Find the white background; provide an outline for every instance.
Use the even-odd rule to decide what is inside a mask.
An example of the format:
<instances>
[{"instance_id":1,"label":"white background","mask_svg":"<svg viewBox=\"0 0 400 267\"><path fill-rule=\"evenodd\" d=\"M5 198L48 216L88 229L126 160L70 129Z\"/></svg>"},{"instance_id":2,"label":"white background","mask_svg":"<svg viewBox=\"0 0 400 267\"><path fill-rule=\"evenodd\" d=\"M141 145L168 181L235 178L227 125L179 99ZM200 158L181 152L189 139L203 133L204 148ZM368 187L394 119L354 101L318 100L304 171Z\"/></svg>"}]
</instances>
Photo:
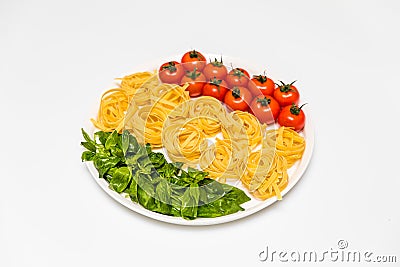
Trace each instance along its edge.
<instances>
[{"instance_id":1,"label":"white background","mask_svg":"<svg viewBox=\"0 0 400 267\"><path fill-rule=\"evenodd\" d=\"M260 262L257 255L266 247L277 250L322 251L337 248L338 239L348 240L350 250L370 251L384 255L396 255L400 262L399 159L399 136L400 6L398 1L166 1L159 3L147 1L71 1L2 1L0 5L0 106L1 122L0 247L0 266L137 266L141 264L156 266L239 266L273 265L269 262ZM111 199L95 182L80 159L81 127L89 128L89 119L97 108L100 96L114 78L128 73L135 66L170 55L183 53L193 48L205 52L233 56L261 65L270 73L287 82L297 79L303 102L308 102L316 134L313 159L306 174L284 200L256 214L232 223L206 227L184 227L158 222L130 211Z\"/></svg>"}]
</instances>

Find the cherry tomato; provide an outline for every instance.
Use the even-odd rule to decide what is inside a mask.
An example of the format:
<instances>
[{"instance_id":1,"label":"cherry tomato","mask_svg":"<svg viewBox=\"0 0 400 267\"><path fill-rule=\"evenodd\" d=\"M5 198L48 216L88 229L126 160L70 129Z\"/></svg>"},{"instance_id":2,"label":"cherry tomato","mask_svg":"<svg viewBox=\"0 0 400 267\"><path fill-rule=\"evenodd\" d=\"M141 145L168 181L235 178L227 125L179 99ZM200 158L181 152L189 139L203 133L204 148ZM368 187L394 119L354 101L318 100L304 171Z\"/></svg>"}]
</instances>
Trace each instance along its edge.
<instances>
[{"instance_id":1,"label":"cherry tomato","mask_svg":"<svg viewBox=\"0 0 400 267\"><path fill-rule=\"evenodd\" d=\"M278 123L282 126L289 127L293 127L295 131L300 131L304 128L305 122L305 116L304 112L302 108L305 104L299 107L295 104L290 105L292 106L287 106L283 108L278 118Z\"/></svg>"},{"instance_id":2,"label":"cherry tomato","mask_svg":"<svg viewBox=\"0 0 400 267\"><path fill-rule=\"evenodd\" d=\"M300 96L298 91L296 87L293 85L295 81L289 84L286 84L281 81L280 81L282 85L279 85L275 90L273 95L276 100L277 100L281 107L284 107L293 104L298 104Z\"/></svg>"},{"instance_id":3,"label":"cherry tomato","mask_svg":"<svg viewBox=\"0 0 400 267\"><path fill-rule=\"evenodd\" d=\"M181 85L184 85L185 83L189 83L188 89L187 87L185 91L189 91L189 95L192 97L200 96L202 94L202 90L206 82L206 78L205 78L204 74L203 74L195 68L193 71L187 71L186 73L181 80Z\"/></svg>"},{"instance_id":4,"label":"cherry tomato","mask_svg":"<svg viewBox=\"0 0 400 267\"><path fill-rule=\"evenodd\" d=\"M163 83L178 84L181 80L185 72L181 64L175 61L171 61L163 64L161 66L159 70L159 75L160 79Z\"/></svg>"},{"instance_id":5,"label":"cherry tomato","mask_svg":"<svg viewBox=\"0 0 400 267\"><path fill-rule=\"evenodd\" d=\"M185 69L189 71L193 71L195 68L200 71L202 71L204 68L206 64L206 58L199 52L195 50L191 50L193 51L186 52L183 56L181 60L181 62L184 68Z\"/></svg>"},{"instance_id":6,"label":"cherry tomato","mask_svg":"<svg viewBox=\"0 0 400 267\"><path fill-rule=\"evenodd\" d=\"M235 68L231 70L226 77L226 80L229 86L232 88L235 86L239 86L246 87L248 83L248 81L250 77L249 73L245 70L241 68Z\"/></svg>"},{"instance_id":7,"label":"cherry tomato","mask_svg":"<svg viewBox=\"0 0 400 267\"><path fill-rule=\"evenodd\" d=\"M241 87L235 86L231 91L227 92L224 98L224 103L228 106L233 110L236 110L247 111L249 107L249 105L252 99L252 95L250 91L244 87Z\"/></svg>"},{"instance_id":8,"label":"cherry tomato","mask_svg":"<svg viewBox=\"0 0 400 267\"><path fill-rule=\"evenodd\" d=\"M227 93L228 89L228 87L225 81L215 78L214 79L210 79L210 82L204 85L203 90L203 95L206 96L211 96L221 101L223 101L226 93Z\"/></svg>"},{"instance_id":9,"label":"cherry tomato","mask_svg":"<svg viewBox=\"0 0 400 267\"><path fill-rule=\"evenodd\" d=\"M223 65L222 58L219 62L215 57L215 60L214 61L207 64L204 69L203 72L207 80L214 78L214 77L220 79L225 79L225 78L227 74L227 68Z\"/></svg>"},{"instance_id":10,"label":"cherry tomato","mask_svg":"<svg viewBox=\"0 0 400 267\"><path fill-rule=\"evenodd\" d=\"M261 123L265 123L270 124L274 123L275 121L278 117L280 111L280 107L278 102L271 96L266 96L262 94L255 97L250 106L251 113L253 113L258 119Z\"/></svg>"},{"instance_id":11,"label":"cherry tomato","mask_svg":"<svg viewBox=\"0 0 400 267\"><path fill-rule=\"evenodd\" d=\"M269 78L265 75L254 75L252 79L249 81L248 86L249 90L251 91L253 95L257 95L261 94L266 95L273 95L275 88L275 84L273 80Z\"/></svg>"}]
</instances>

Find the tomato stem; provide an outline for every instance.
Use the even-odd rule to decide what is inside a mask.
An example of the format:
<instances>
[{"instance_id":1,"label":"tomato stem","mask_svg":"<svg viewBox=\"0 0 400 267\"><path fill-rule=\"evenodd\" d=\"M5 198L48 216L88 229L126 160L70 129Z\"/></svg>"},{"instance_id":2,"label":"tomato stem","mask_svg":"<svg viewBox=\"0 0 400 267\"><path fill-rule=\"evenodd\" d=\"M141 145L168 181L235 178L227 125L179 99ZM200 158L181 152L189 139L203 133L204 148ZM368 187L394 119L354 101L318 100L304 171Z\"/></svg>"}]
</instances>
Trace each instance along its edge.
<instances>
[{"instance_id":1,"label":"tomato stem","mask_svg":"<svg viewBox=\"0 0 400 267\"><path fill-rule=\"evenodd\" d=\"M304 105L308 104L309 103L305 103L298 108L301 109L302 109Z\"/></svg>"},{"instance_id":2,"label":"tomato stem","mask_svg":"<svg viewBox=\"0 0 400 267\"><path fill-rule=\"evenodd\" d=\"M267 76L263 75L254 75L253 78L254 78L258 81L263 84L264 83L268 80Z\"/></svg>"},{"instance_id":3,"label":"tomato stem","mask_svg":"<svg viewBox=\"0 0 400 267\"><path fill-rule=\"evenodd\" d=\"M303 106L307 104L308 103L305 103L299 107L300 106L298 106L294 103L292 103L292 105L290 109L291 114L295 115L299 115L301 110L303 107Z\"/></svg>"},{"instance_id":4,"label":"tomato stem","mask_svg":"<svg viewBox=\"0 0 400 267\"><path fill-rule=\"evenodd\" d=\"M189 54L190 58L198 58L199 56L198 52L195 50L192 51L191 50Z\"/></svg>"},{"instance_id":5,"label":"tomato stem","mask_svg":"<svg viewBox=\"0 0 400 267\"><path fill-rule=\"evenodd\" d=\"M195 69L191 72L192 71L186 71L186 72L185 76L192 79L193 80L194 80L201 75L201 72L197 71L197 68L193 68Z\"/></svg>"},{"instance_id":6,"label":"tomato stem","mask_svg":"<svg viewBox=\"0 0 400 267\"><path fill-rule=\"evenodd\" d=\"M222 80L218 79L214 76L214 78L212 79L210 79L210 84L211 84L215 85L219 87L222 82Z\"/></svg>"},{"instance_id":7,"label":"tomato stem","mask_svg":"<svg viewBox=\"0 0 400 267\"><path fill-rule=\"evenodd\" d=\"M174 62L168 62L168 65L163 66L162 69L164 70L168 69L171 73L173 73L177 71L177 69Z\"/></svg>"},{"instance_id":8,"label":"tomato stem","mask_svg":"<svg viewBox=\"0 0 400 267\"><path fill-rule=\"evenodd\" d=\"M222 67L223 65L222 57L221 55L221 59L219 62L217 58L213 59L215 60L213 61L212 62L210 58L210 63L215 67Z\"/></svg>"},{"instance_id":9,"label":"tomato stem","mask_svg":"<svg viewBox=\"0 0 400 267\"><path fill-rule=\"evenodd\" d=\"M232 96L235 98L240 98L241 96L240 92L241 93L239 88L235 86L232 90Z\"/></svg>"},{"instance_id":10,"label":"tomato stem","mask_svg":"<svg viewBox=\"0 0 400 267\"><path fill-rule=\"evenodd\" d=\"M262 98L257 98L257 103L260 103L262 107L263 106L267 106L271 103L271 99L270 99L266 97Z\"/></svg>"},{"instance_id":11,"label":"tomato stem","mask_svg":"<svg viewBox=\"0 0 400 267\"><path fill-rule=\"evenodd\" d=\"M296 82L296 80L294 81L293 82L289 84L285 84L284 82L280 81L281 85L277 84L281 92L286 93L290 91L294 91L291 86Z\"/></svg>"},{"instance_id":12,"label":"tomato stem","mask_svg":"<svg viewBox=\"0 0 400 267\"><path fill-rule=\"evenodd\" d=\"M235 68L234 70L233 68L233 72L232 76L238 76L239 78L243 76L245 76L244 72L241 71L240 68Z\"/></svg>"}]
</instances>

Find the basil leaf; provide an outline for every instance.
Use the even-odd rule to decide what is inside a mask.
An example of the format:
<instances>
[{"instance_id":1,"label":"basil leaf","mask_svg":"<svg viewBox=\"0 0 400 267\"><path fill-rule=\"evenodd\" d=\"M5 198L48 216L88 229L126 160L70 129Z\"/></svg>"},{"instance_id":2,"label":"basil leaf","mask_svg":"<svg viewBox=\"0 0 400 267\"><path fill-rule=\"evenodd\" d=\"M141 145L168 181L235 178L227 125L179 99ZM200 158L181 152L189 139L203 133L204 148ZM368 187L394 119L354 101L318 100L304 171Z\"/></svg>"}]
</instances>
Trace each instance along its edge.
<instances>
[{"instance_id":1,"label":"basil leaf","mask_svg":"<svg viewBox=\"0 0 400 267\"><path fill-rule=\"evenodd\" d=\"M183 162L171 162L173 163L169 163L171 164L178 169L181 169L184 164Z\"/></svg>"},{"instance_id":2,"label":"basil leaf","mask_svg":"<svg viewBox=\"0 0 400 267\"><path fill-rule=\"evenodd\" d=\"M239 206L236 202L228 200L225 198L221 198L217 200L207 204L198 207L198 217L213 218L235 213L243 210L245 210Z\"/></svg>"},{"instance_id":3,"label":"basil leaf","mask_svg":"<svg viewBox=\"0 0 400 267\"><path fill-rule=\"evenodd\" d=\"M136 154L139 148L139 145L136 138L132 135L130 134L128 130L124 130L121 139L121 147L123 152L126 157L130 157Z\"/></svg>"},{"instance_id":4,"label":"basil leaf","mask_svg":"<svg viewBox=\"0 0 400 267\"><path fill-rule=\"evenodd\" d=\"M225 193L225 197L231 200L236 202L238 204L242 204L250 200L250 197L247 196L244 191L241 190L233 186L226 184L221 184L226 194Z\"/></svg>"},{"instance_id":5,"label":"basil leaf","mask_svg":"<svg viewBox=\"0 0 400 267\"><path fill-rule=\"evenodd\" d=\"M97 137L100 142L103 146L105 145L106 141L111 133L112 132L107 132L99 131L95 133L94 134L95 138Z\"/></svg>"},{"instance_id":6,"label":"basil leaf","mask_svg":"<svg viewBox=\"0 0 400 267\"><path fill-rule=\"evenodd\" d=\"M197 216L197 212L200 194L198 185L197 184L193 184L189 187L188 187L182 197L182 201L181 216L186 219L195 219Z\"/></svg>"},{"instance_id":7,"label":"basil leaf","mask_svg":"<svg viewBox=\"0 0 400 267\"><path fill-rule=\"evenodd\" d=\"M158 183L158 184L156 188L156 192L155 192L158 199L164 203L169 204L171 204L171 197L172 193L171 188L167 181L164 179Z\"/></svg>"},{"instance_id":8,"label":"basil leaf","mask_svg":"<svg viewBox=\"0 0 400 267\"><path fill-rule=\"evenodd\" d=\"M157 153L153 152L152 152L148 154L148 156L150 160L153 165L154 168L158 169L162 167L166 162L165 158L163 154L158 152Z\"/></svg>"},{"instance_id":9,"label":"basil leaf","mask_svg":"<svg viewBox=\"0 0 400 267\"><path fill-rule=\"evenodd\" d=\"M84 147L88 150L92 152L96 152L96 146L95 141L91 139L87 133L82 129L81 130L82 134L86 142L81 142L81 145Z\"/></svg>"},{"instance_id":10,"label":"basil leaf","mask_svg":"<svg viewBox=\"0 0 400 267\"><path fill-rule=\"evenodd\" d=\"M200 200L201 202L206 204L214 201L224 196L225 192L221 184L221 183L211 179L207 179L210 181L208 183L201 185L201 196Z\"/></svg>"},{"instance_id":11,"label":"basil leaf","mask_svg":"<svg viewBox=\"0 0 400 267\"><path fill-rule=\"evenodd\" d=\"M132 175L132 178L130 184L128 188L126 188L124 192L127 193L133 202L138 202L138 197L137 193L138 189L137 180L138 179L137 177L138 173L135 173L135 175Z\"/></svg>"},{"instance_id":12,"label":"basil leaf","mask_svg":"<svg viewBox=\"0 0 400 267\"><path fill-rule=\"evenodd\" d=\"M152 146L148 143L146 143L145 147L148 155L149 154L152 152L151 147Z\"/></svg>"},{"instance_id":13,"label":"basil leaf","mask_svg":"<svg viewBox=\"0 0 400 267\"><path fill-rule=\"evenodd\" d=\"M137 191L138 201L141 205L147 209L152 210L154 210L156 206L155 204L155 200L152 196L154 195L154 190L152 185L147 183L143 184L142 184L139 186Z\"/></svg>"},{"instance_id":14,"label":"basil leaf","mask_svg":"<svg viewBox=\"0 0 400 267\"><path fill-rule=\"evenodd\" d=\"M107 150L111 149L111 147L116 146L118 142L119 136L118 137L118 133L117 131L113 131L111 135L109 135L104 145Z\"/></svg>"},{"instance_id":15,"label":"basil leaf","mask_svg":"<svg viewBox=\"0 0 400 267\"><path fill-rule=\"evenodd\" d=\"M94 165L98 171L99 173L99 177L102 179L109 169L117 165L120 161L119 157L104 155L100 154L96 154L93 158L93 161Z\"/></svg>"},{"instance_id":16,"label":"basil leaf","mask_svg":"<svg viewBox=\"0 0 400 267\"><path fill-rule=\"evenodd\" d=\"M92 140L89 136L83 129L82 127L81 130L81 131L84 138L86 142L91 143L95 143L94 140Z\"/></svg>"},{"instance_id":17,"label":"basil leaf","mask_svg":"<svg viewBox=\"0 0 400 267\"><path fill-rule=\"evenodd\" d=\"M90 151L85 151L83 152L81 157L82 161L91 161L95 155L95 153Z\"/></svg>"},{"instance_id":18,"label":"basil leaf","mask_svg":"<svg viewBox=\"0 0 400 267\"><path fill-rule=\"evenodd\" d=\"M124 159L124 154L121 148L117 147L111 147L110 150L111 155L115 156L119 158Z\"/></svg>"},{"instance_id":19,"label":"basil leaf","mask_svg":"<svg viewBox=\"0 0 400 267\"><path fill-rule=\"evenodd\" d=\"M81 145L88 150L92 152L96 152L96 147L94 143L88 142L81 142Z\"/></svg>"},{"instance_id":20,"label":"basil leaf","mask_svg":"<svg viewBox=\"0 0 400 267\"><path fill-rule=\"evenodd\" d=\"M127 187L131 179L131 173L128 167L119 167L114 173L112 178L110 182L110 187L111 185L112 189L119 193L123 192Z\"/></svg>"},{"instance_id":21,"label":"basil leaf","mask_svg":"<svg viewBox=\"0 0 400 267\"><path fill-rule=\"evenodd\" d=\"M171 196L172 194L171 189L168 183L165 179L163 179L157 184L155 195L156 193L156 207L155 211L156 211L163 214L170 214L171 208Z\"/></svg>"},{"instance_id":22,"label":"basil leaf","mask_svg":"<svg viewBox=\"0 0 400 267\"><path fill-rule=\"evenodd\" d=\"M173 164L171 163L165 163L161 168L157 170L160 175L165 178L172 178L176 176L174 175L178 175L178 173L179 169Z\"/></svg>"}]
</instances>

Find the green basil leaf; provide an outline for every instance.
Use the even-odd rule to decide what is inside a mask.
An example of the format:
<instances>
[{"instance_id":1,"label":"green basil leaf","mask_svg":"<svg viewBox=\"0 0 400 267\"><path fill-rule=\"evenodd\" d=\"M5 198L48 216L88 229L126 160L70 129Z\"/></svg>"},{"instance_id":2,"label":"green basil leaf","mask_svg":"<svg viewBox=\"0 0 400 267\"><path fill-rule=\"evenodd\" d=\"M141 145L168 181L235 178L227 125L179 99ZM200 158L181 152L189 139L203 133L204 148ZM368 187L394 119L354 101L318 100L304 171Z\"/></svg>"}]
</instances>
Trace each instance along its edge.
<instances>
[{"instance_id":1,"label":"green basil leaf","mask_svg":"<svg viewBox=\"0 0 400 267\"><path fill-rule=\"evenodd\" d=\"M107 132L99 131L93 134L95 135L93 136L97 137L101 144L104 146L109 136L110 136L111 132Z\"/></svg>"},{"instance_id":2,"label":"green basil leaf","mask_svg":"<svg viewBox=\"0 0 400 267\"><path fill-rule=\"evenodd\" d=\"M112 189L119 193L123 192L127 187L131 179L131 173L128 167L119 167L114 173L112 178L110 182Z\"/></svg>"},{"instance_id":3,"label":"green basil leaf","mask_svg":"<svg viewBox=\"0 0 400 267\"><path fill-rule=\"evenodd\" d=\"M90 151L85 151L83 152L81 157L82 161L91 161L95 155L95 153Z\"/></svg>"},{"instance_id":4,"label":"green basil leaf","mask_svg":"<svg viewBox=\"0 0 400 267\"><path fill-rule=\"evenodd\" d=\"M244 203L250 200L250 197L247 196L246 193L238 188L234 187L227 184L221 184L225 192L225 198L229 199L239 205Z\"/></svg>"},{"instance_id":5,"label":"green basil leaf","mask_svg":"<svg viewBox=\"0 0 400 267\"><path fill-rule=\"evenodd\" d=\"M171 188L168 183L165 179L162 179L157 185L155 194L156 196L156 207L155 211L156 211L163 214L168 214L168 216L171 212L171 194L172 196Z\"/></svg>"},{"instance_id":6,"label":"green basil leaf","mask_svg":"<svg viewBox=\"0 0 400 267\"><path fill-rule=\"evenodd\" d=\"M203 205L198 208L198 217L201 217L212 218L226 215L236 213L236 212L244 210L242 207L233 201L231 201L228 199L223 197L219 199L210 203Z\"/></svg>"},{"instance_id":7,"label":"green basil leaf","mask_svg":"<svg viewBox=\"0 0 400 267\"><path fill-rule=\"evenodd\" d=\"M155 192L158 199L162 202L167 204L171 204L171 197L172 193L171 188L167 181L164 179L162 179L158 184L156 188L156 192Z\"/></svg>"},{"instance_id":8,"label":"green basil leaf","mask_svg":"<svg viewBox=\"0 0 400 267\"><path fill-rule=\"evenodd\" d=\"M94 165L95 166L99 173L99 177L102 179L109 169L117 165L120 161L119 157L105 155L97 154L93 157L93 161Z\"/></svg>"},{"instance_id":9,"label":"green basil leaf","mask_svg":"<svg viewBox=\"0 0 400 267\"><path fill-rule=\"evenodd\" d=\"M122 159L123 161L125 157L124 158L124 153L123 153L122 149L116 146L115 147L111 147L110 151L111 155L115 156Z\"/></svg>"},{"instance_id":10,"label":"green basil leaf","mask_svg":"<svg viewBox=\"0 0 400 267\"><path fill-rule=\"evenodd\" d=\"M199 201L200 194L198 185L197 184L193 184L189 187L188 187L182 197L182 201L181 216L186 219L195 219L197 216L197 212Z\"/></svg>"},{"instance_id":11,"label":"green basil leaf","mask_svg":"<svg viewBox=\"0 0 400 267\"><path fill-rule=\"evenodd\" d=\"M118 142L119 136L118 137L118 133L117 131L113 131L108 137L104 145L107 150L111 149L111 147L116 146Z\"/></svg>"},{"instance_id":12,"label":"green basil leaf","mask_svg":"<svg viewBox=\"0 0 400 267\"><path fill-rule=\"evenodd\" d=\"M88 150L92 152L96 152L96 145L95 141L91 139L87 133L82 129L81 130L82 134L86 142L81 142L81 145L87 149Z\"/></svg>"},{"instance_id":13,"label":"green basil leaf","mask_svg":"<svg viewBox=\"0 0 400 267\"><path fill-rule=\"evenodd\" d=\"M146 143L145 147L148 155L149 154L152 152L151 147L152 146L148 143Z\"/></svg>"},{"instance_id":14,"label":"green basil leaf","mask_svg":"<svg viewBox=\"0 0 400 267\"><path fill-rule=\"evenodd\" d=\"M154 168L158 169L163 167L163 166L166 162L165 158L163 154L159 152L152 152L148 154L148 156Z\"/></svg>"},{"instance_id":15,"label":"green basil leaf","mask_svg":"<svg viewBox=\"0 0 400 267\"><path fill-rule=\"evenodd\" d=\"M92 140L89 136L83 129L82 127L81 130L81 131L84 138L86 142L91 143L95 144L93 143L95 143L94 140Z\"/></svg>"},{"instance_id":16,"label":"green basil leaf","mask_svg":"<svg viewBox=\"0 0 400 267\"><path fill-rule=\"evenodd\" d=\"M138 202L144 207L149 210L154 210L156 206L155 203L155 199L153 198L154 192L153 186L151 184L145 183L146 184L141 184L138 188L137 193L138 191L137 197L138 195Z\"/></svg>"},{"instance_id":17,"label":"green basil leaf","mask_svg":"<svg viewBox=\"0 0 400 267\"><path fill-rule=\"evenodd\" d=\"M124 192L127 193L133 202L138 202L138 195L137 197L138 192L137 177L138 173L134 173L136 174L132 175L131 181L128 188L126 188Z\"/></svg>"},{"instance_id":18,"label":"green basil leaf","mask_svg":"<svg viewBox=\"0 0 400 267\"><path fill-rule=\"evenodd\" d=\"M137 153L140 147L140 146L137 141L137 140L134 136L130 134L128 130L124 130L121 137L121 147L125 157L129 158Z\"/></svg>"},{"instance_id":19,"label":"green basil leaf","mask_svg":"<svg viewBox=\"0 0 400 267\"><path fill-rule=\"evenodd\" d=\"M81 145L88 150L92 152L96 152L96 147L94 143L88 142L81 142Z\"/></svg>"},{"instance_id":20,"label":"green basil leaf","mask_svg":"<svg viewBox=\"0 0 400 267\"><path fill-rule=\"evenodd\" d=\"M173 163L169 163L171 164L178 169L181 169L184 164L183 162L171 162Z\"/></svg>"}]
</instances>

